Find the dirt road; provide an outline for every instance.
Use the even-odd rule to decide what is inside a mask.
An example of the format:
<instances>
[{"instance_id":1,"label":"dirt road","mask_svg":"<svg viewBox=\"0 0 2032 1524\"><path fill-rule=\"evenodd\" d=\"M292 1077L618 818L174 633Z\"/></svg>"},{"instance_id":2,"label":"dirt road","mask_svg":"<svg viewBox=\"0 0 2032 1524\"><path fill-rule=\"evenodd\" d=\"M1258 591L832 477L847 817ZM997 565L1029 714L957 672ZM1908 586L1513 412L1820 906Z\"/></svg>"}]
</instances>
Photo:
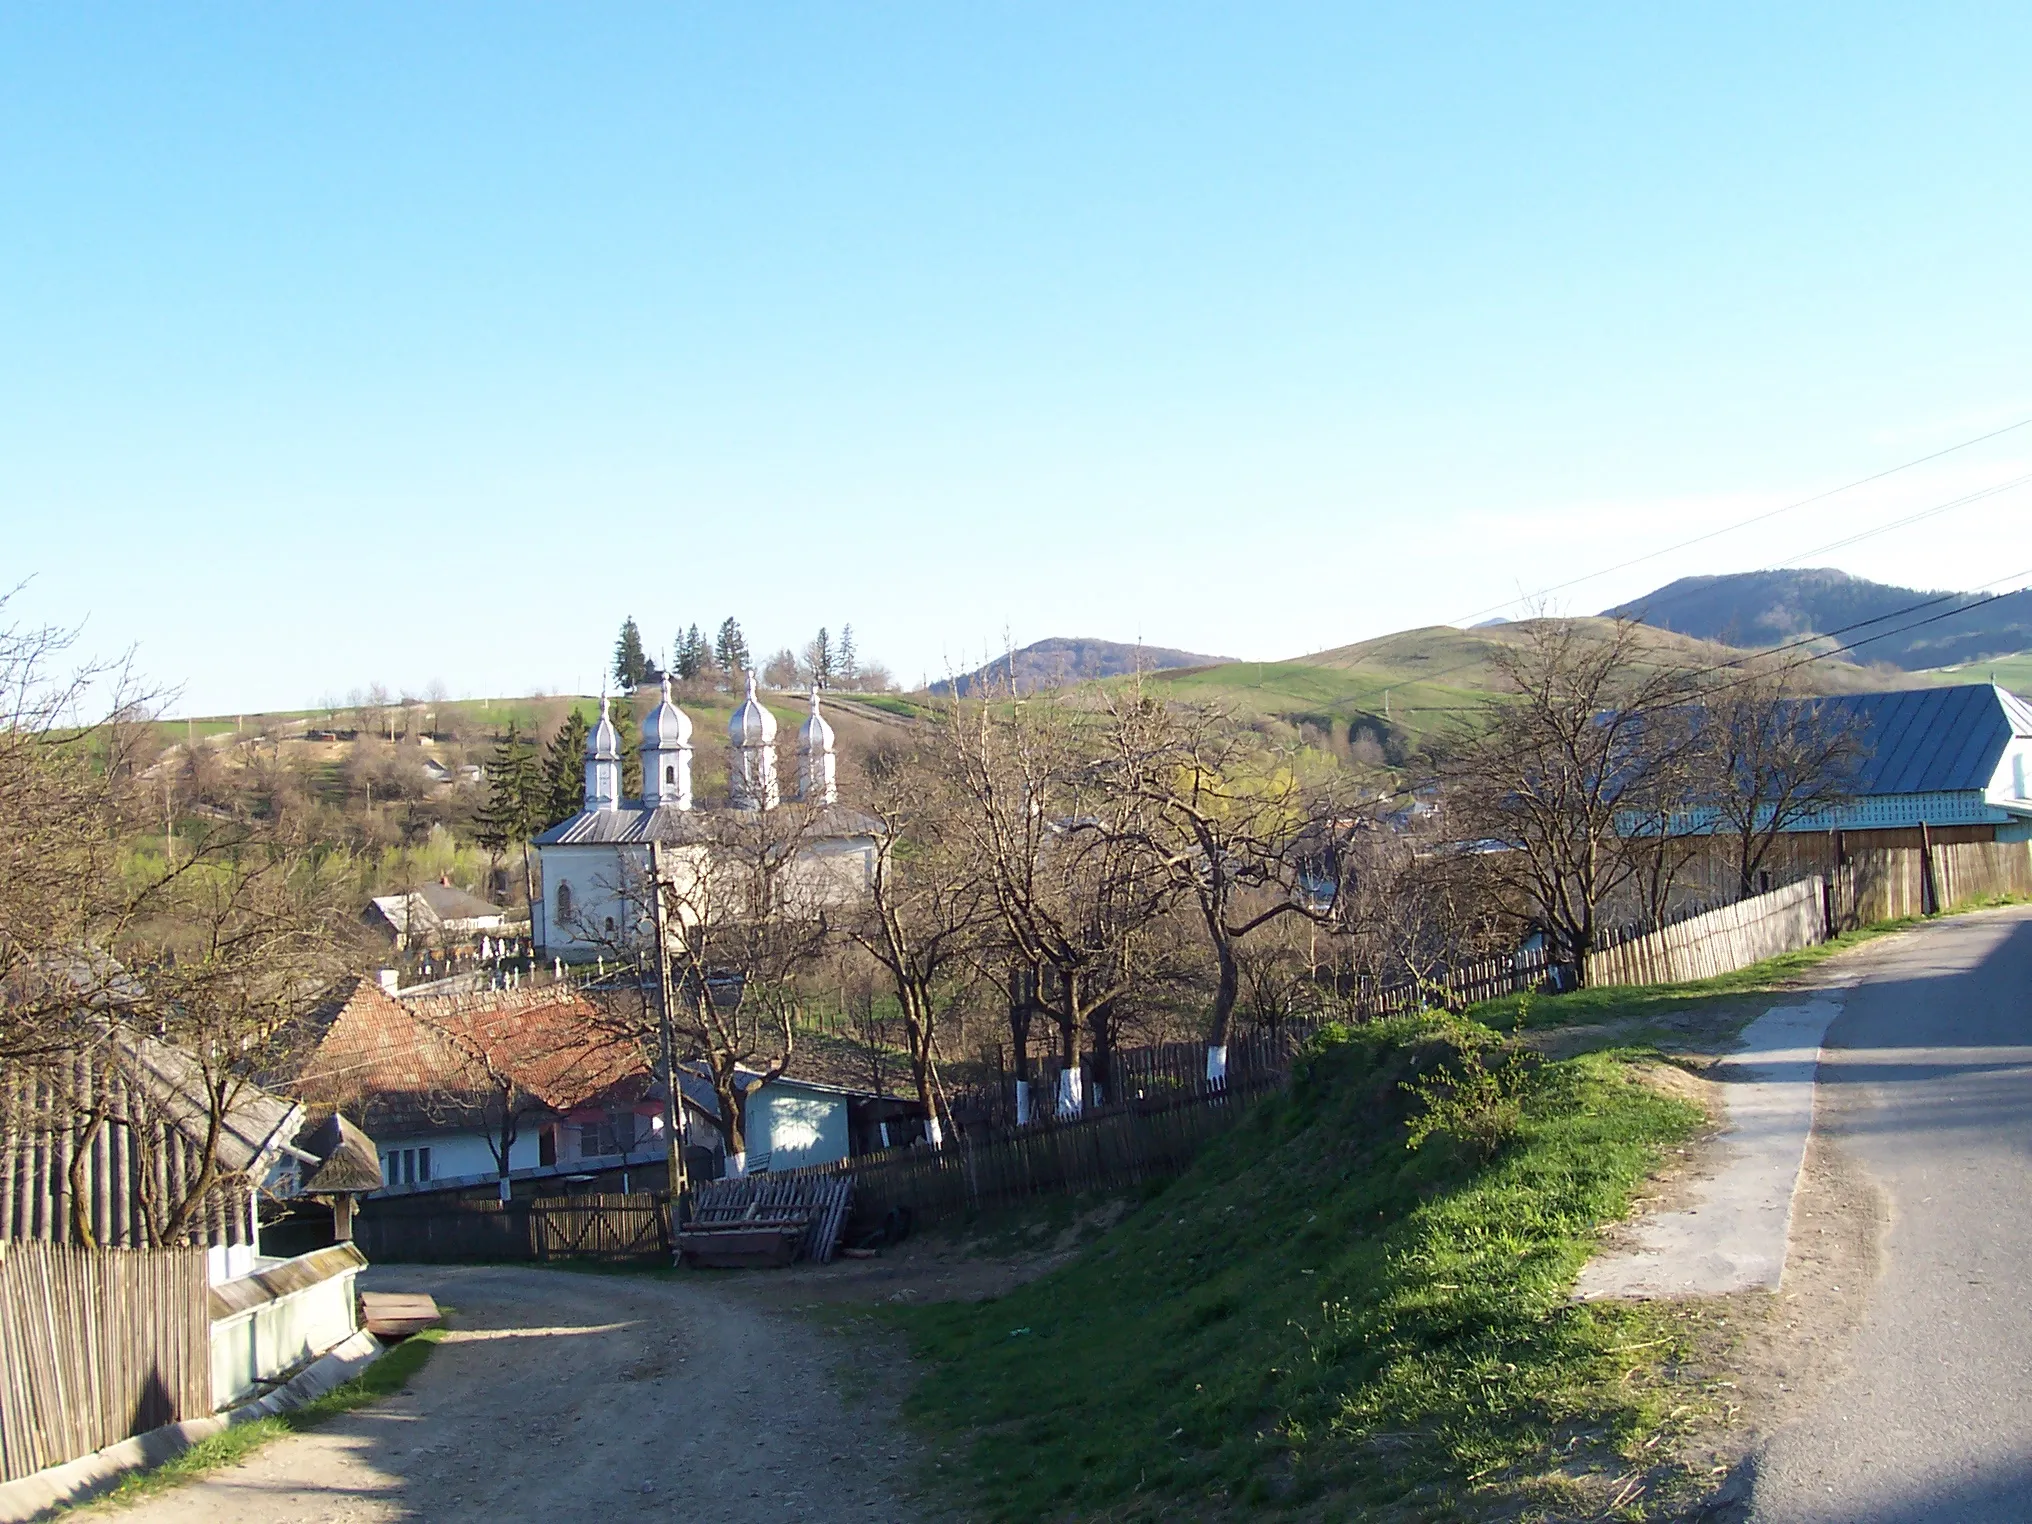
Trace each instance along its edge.
<instances>
[{"instance_id":1,"label":"dirt road","mask_svg":"<svg viewBox=\"0 0 2032 1524\"><path fill-rule=\"evenodd\" d=\"M847 1365L848 1350L804 1319L767 1309L726 1279L666 1280L520 1268L396 1266L368 1271L367 1289L425 1290L458 1310L453 1329L409 1391L257 1452L249 1462L107 1516L136 1524L382 1524L386 1521L541 1520L547 1524L665 1518L744 1524L806 1519L900 1521L924 1518L909 1497L919 1456L894 1417L895 1383L880 1380L881 1359Z\"/></svg>"}]
</instances>

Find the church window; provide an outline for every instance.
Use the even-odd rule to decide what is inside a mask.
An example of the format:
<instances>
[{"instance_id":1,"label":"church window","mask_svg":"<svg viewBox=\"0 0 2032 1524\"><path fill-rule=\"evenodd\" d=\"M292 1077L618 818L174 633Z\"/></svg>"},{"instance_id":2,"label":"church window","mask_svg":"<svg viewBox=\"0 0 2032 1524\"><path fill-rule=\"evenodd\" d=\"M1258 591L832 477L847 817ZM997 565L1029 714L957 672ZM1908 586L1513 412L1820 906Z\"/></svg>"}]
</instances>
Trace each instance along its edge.
<instances>
[{"instance_id":1,"label":"church window","mask_svg":"<svg viewBox=\"0 0 2032 1524\"><path fill-rule=\"evenodd\" d=\"M569 884L561 882L558 887L556 897L558 922L562 925L568 925L572 918L573 912L572 896Z\"/></svg>"},{"instance_id":2,"label":"church window","mask_svg":"<svg viewBox=\"0 0 2032 1524\"><path fill-rule=\"evenodd\" d=\"M674 785L675 781L675 770L674 765L666 764L664 771L664 783Z\"/></svg>"}]
</instances>

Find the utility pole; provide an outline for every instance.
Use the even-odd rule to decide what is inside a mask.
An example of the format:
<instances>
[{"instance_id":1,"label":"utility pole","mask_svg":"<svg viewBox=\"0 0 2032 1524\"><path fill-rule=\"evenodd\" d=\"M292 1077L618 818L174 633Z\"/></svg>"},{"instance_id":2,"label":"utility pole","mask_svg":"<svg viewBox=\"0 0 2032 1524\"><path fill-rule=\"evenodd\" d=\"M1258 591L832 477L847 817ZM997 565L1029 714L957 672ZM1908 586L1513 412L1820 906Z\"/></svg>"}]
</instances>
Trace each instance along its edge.
<instances>
[{"instance_id":1,"label":"utility pole","mask_svg":"<svg viewBox=\"0 0 2032 1524\"><path fill-rule=\"evenodd\" d=\"M653 927L656 951L662 1082L666 1092L664 1116L667 1156L667 1186L674 1215L685 1187L681 1125L682 1111L675 1056L668 936L668 916L663 894L661 843L652 841L649 845Z\"/></svg>"}]
</instances>

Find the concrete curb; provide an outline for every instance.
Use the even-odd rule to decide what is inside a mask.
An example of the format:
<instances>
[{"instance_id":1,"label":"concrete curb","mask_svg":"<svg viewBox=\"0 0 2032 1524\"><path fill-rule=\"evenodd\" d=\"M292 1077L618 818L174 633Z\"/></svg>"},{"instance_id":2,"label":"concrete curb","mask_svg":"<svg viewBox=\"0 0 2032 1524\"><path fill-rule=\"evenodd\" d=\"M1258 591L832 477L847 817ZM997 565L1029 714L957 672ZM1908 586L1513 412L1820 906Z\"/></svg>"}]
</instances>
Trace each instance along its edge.
<instances>
[{"instance_id":1,"label":"concrete curb","mask_svg":"<svg viewBox=\"0 0 2032 1524\"><path fill-rule=\"evenodd\" d=\"M1818 991L1803 1004L1774 1006L1744 1030L1740 1047L1714 1067L1729 1120L1717 1140L1715 1173L1694 1183L1690 1205L1638 1221L1628 1248L1597 1254L1579 1274L1573 1293L1576 1300L1713 1296L1748 1290L1778 1291L1782 1283L1793 1203L1814 1117L1818 1067L1825 1034L1842 1009L1843 988Z\"/></svg>"},{"instance_id":2,"label":"concrete curb","mask_svg":"<svg viewBox=\"0 0 2032 1524\"><path fill-rule=\"evenodd\" d=\"M201 1441L231 1427L298 1408L358 1375L385 1352L383 1345L362 1328L309 1365L287 1383L263 1397L221 1414L160 1427L76 1459L0 1486L0 1524L24 1524L60 1507L79 1503L108 1490L128 1474L160 1466Z\"/></svg>"}]
</instances>

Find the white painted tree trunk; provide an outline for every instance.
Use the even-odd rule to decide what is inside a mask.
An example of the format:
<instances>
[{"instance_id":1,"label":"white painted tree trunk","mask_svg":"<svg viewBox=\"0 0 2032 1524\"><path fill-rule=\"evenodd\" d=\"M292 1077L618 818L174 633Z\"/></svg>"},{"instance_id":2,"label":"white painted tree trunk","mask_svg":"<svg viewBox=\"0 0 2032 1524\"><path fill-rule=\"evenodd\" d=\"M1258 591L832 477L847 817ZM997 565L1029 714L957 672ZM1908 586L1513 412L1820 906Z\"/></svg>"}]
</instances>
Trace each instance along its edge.
<instances>
[{"instance_id":1,"label":"white painted tree trunk","mask_svg":"<svg viewBox=\"0 0 2032 1524\"><path fill-rule=\"evenodd\" d=\"M926 1134L930 1147L934 1149L940 1149L943 1145L943 1137L941 1121L934 1115L927 1120Z\"/></svg>"},{"instance_id":2,"label":"white painted tree trunk","mask_svg":"<svg viewBox=\"0 0 2032 1524\"><path fill-rule=\"evenodd\" d=\"M1030 1082L1019 1079L1016 1083L1016 1122L1019 1127L1028 1125L1032 1119L1031 1087Z\"/></svg>"},{"instance_id":3,"label":"white painted tree trunk","mask_svg":"<svg viewBox=\"0 0 2032 1524\"><path fill-rule=\"evenodd\" d=\"M726 1178L738 1178L745 1174L746 1164L746 1151L731 1152L727 1157Z\"/></svg>"},{"instance_id":4,"label":"white painted tree trunk","mask_svg":"<svg viewBox=\"0 0 2032 1524\"><path fill-rule=\"evenodd\" d=\"M1208 1045L1206 1062L1206 1077L1210 1087L1224 1087L1226 1081L1228 1050L1225 1043L1216 1045Z\"/></svg>"},{"instance_id":5,"label":"white painted tree trunk","mask_svg":"<svg viewBox=\"0 0 2032 1524\"><path fill-rule=\"evenodd\" d=\"M1057 1114L1062 1117L1077 1117L1083 1109L1081 1074L1077 1065L1071 1065L1060 1073L1057 1100Z\"/></svg>"}]
</instances>

